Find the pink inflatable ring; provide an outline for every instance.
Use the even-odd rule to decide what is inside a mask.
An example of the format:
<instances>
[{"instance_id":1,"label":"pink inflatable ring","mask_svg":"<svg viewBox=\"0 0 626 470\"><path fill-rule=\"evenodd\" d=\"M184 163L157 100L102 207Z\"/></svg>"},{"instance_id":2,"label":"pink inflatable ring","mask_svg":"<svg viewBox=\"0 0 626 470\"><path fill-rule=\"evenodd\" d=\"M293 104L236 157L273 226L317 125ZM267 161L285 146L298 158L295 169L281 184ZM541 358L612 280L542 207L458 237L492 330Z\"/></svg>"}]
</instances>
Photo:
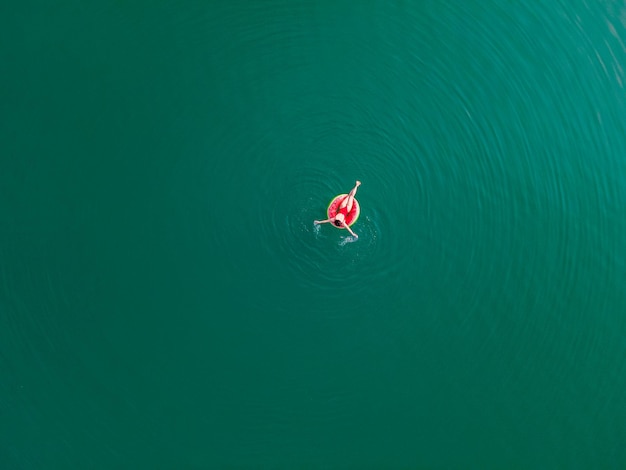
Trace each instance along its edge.
<instances>
[{"instance_id":1,"label":"pink inflatable ring","mask_svg":"<svg viewBox=\"0 0 626 470\"><path fill-rule=\"evenodd\" d=\"M331 201L327 209L327 214L328 218L336 217L335 216L341 203L349 194L341 194L334 197ZM355 197L351 211L347 214L345 219L345 223L349 226L353 225L357 220L360 214L360 206L358 202ZM345 229L344 227L340 227L341 229Z\"/></svg>"}]
</instances>

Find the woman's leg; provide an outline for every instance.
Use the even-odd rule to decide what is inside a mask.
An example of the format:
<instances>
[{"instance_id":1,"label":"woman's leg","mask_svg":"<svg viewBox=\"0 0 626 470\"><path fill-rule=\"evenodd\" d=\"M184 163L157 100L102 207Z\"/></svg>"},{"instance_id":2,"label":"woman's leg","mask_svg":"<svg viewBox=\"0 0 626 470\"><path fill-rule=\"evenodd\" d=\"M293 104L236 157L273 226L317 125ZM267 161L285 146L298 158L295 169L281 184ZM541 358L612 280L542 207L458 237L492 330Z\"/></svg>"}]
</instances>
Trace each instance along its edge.
<instances>
[{"instance_id":1,"label":"woman's leg","mask_svg":"<svg viewBox=\"0 0 626 470\"><path fill-rule=\"evenodd\" d=\"M356 194L358 186L361 184L360 181L357 181L354 187L350 192L346 198L345 197L341 204L339 208L347 207L346 208L349 213L352 209L353 203L355 194Z\"/></svg>"}]
</instances>

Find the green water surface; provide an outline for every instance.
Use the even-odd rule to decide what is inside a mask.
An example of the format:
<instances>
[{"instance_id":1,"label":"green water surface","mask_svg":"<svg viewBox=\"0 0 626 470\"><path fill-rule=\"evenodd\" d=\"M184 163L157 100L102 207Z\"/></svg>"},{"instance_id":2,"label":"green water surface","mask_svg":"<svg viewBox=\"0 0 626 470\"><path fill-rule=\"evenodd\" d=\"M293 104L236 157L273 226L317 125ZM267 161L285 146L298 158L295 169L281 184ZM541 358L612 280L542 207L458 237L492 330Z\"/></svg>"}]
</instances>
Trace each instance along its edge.
<instances>
[{"instance_id":1,"label":"green water surface","mask_svg":"<svg viewBox=\"0 0 626 470\"><path fill-rule=\"evenodd\" d=\"M0 468L76 468L623 468L626 463L626 192L626 8L618 2L508 2L497 0L425 2L177 1L150 2L12 2L0 10ZM354 228L358 241L329 225L315 226L334 195L347 192L358 178L361 215Z\"/></svg>"}]
</instances>

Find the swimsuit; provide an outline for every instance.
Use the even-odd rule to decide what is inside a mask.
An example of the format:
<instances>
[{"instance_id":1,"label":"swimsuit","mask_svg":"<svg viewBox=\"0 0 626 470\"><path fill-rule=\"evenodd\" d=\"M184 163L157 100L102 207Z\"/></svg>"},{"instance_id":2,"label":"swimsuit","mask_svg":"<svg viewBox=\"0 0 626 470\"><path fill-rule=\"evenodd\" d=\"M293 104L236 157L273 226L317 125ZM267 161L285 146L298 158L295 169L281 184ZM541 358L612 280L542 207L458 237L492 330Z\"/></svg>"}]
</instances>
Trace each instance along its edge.
<instances>
[{"instance_id":1,"label":"swimsuit","mask_svg":"<svg viewBox=\"0 0 626 470\"><path fill-rule=\"evenodd\" d=\"M339 214L340 213L344 215L344 217L348 217L347 216L349 212L347 206L344 206L339 209L337 213ZM343 201L342 202L343 204Z\"/></svg>"}]
</instances>

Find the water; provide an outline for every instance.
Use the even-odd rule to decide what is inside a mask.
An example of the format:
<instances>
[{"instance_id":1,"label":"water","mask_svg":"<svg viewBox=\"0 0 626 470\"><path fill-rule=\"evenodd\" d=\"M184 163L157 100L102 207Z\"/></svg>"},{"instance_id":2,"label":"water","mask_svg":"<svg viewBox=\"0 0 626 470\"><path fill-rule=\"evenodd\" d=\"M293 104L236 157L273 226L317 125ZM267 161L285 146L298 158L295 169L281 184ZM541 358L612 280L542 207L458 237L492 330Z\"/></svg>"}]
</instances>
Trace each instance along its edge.
<instances>
[{"instance_id":1,"label":"water","mask_svg":"<svg viewBox=\"0 0 626 470\"><path fill-rule=\"evenodd\" d=\"M431 5L406 2L243 2L167 2L134 3L28 2L1 7L0 39L1 162L0 185L0 460L5 468L619 468L626 464L626 287L626 92L626 8L618 2L441 2ZM349 190L358 178L361 217L353 227L358 241L327 224L315 227L333 196Z\"/></svg>"}]
</instances>

